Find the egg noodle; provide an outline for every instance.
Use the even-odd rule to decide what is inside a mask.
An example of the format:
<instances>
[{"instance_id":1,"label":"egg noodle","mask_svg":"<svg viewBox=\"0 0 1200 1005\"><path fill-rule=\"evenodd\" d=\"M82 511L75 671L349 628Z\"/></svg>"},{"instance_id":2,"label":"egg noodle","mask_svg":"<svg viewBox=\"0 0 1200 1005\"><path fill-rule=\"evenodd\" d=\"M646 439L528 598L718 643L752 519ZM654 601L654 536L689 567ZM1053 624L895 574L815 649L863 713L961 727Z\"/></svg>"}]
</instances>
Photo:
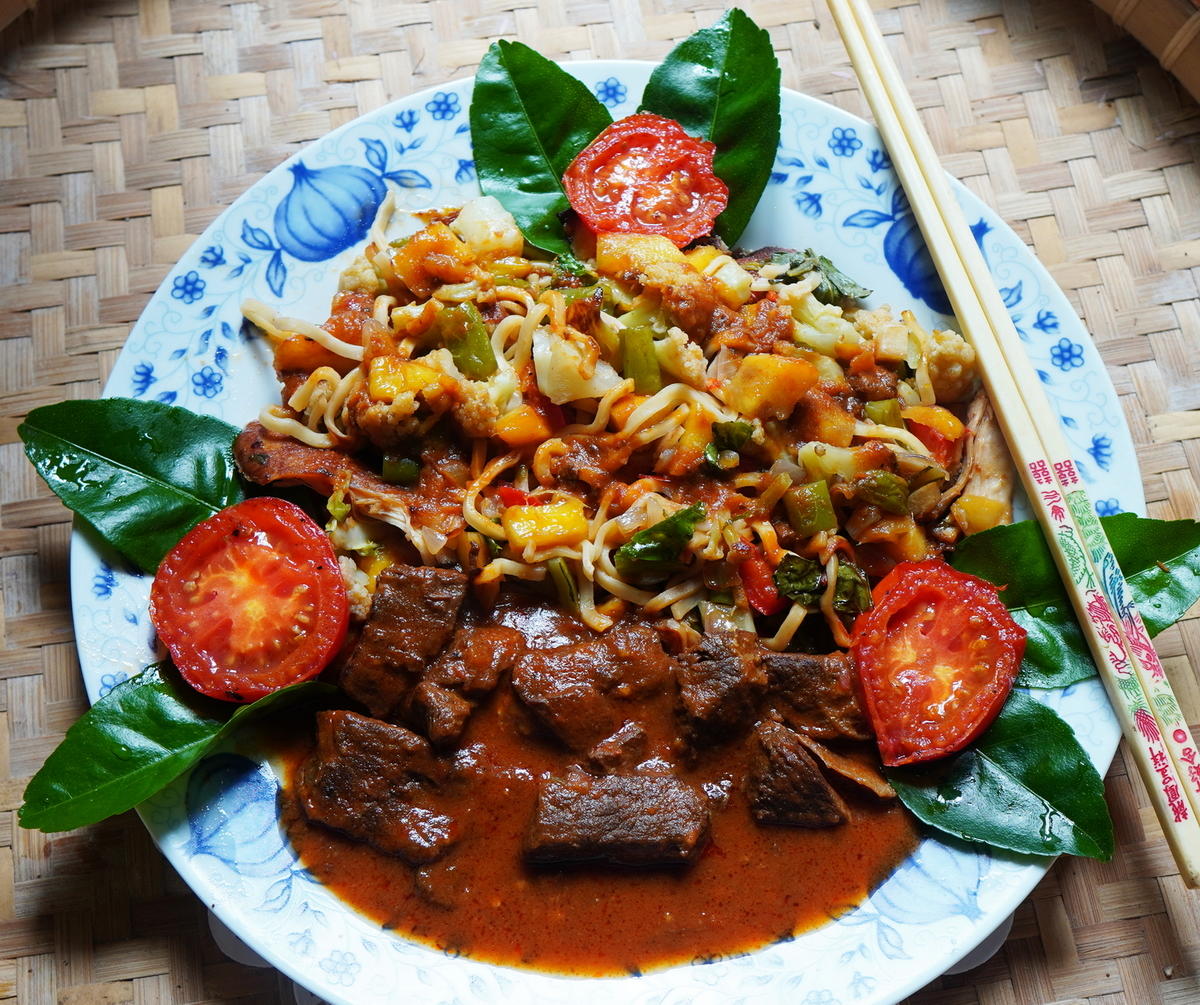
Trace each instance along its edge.
<instances>
[{"instance_id":1,"label":"egg noodle","mask_svg":"<svg viewBox=\"0 0 1200 1005\"><path fill-rule=\"evenodd\" d=\"M587 275L576 276L529 254L513 219L493 198L478 198L459 210L422 214L417 232L391 240L396 215L389 195L371 229L365 250L343 274L329 323L284 317L254 300L244 305L244 315L272 341L286 397L259 416L266 430L315 448L382 460L384 478L411 492L420 443L439 430L457 440L468 458L458 530L434 529L407 505L396 505L383 520L399 527L424 564L463 564L481 589L510 580L553 583L588 626L603 632L630 607L661 616L683 636L695 632L694 612L753 628L755 609L766 646L786 649L812 613L844 647L855 606L847 600L850 569L865 587L901 560L937 555L964 532L1008 518L1006 493L971 493L972 429L987 413L961 418L977 388L973 350L954 332L926 331L911 313L867 308L829 287L829 263L808 253L769 251L741 260L714 243L681 252L663 238L602 234L586 252ZM376 523L348 492L351 509L329 524L351 587L369 590L381 563ZM757 590L778 591L779 578L755 588L742 563L752 558L773 574L794 558L816 572L809 588L788 590L767 618Z\"/></svg>"}]
</instances>

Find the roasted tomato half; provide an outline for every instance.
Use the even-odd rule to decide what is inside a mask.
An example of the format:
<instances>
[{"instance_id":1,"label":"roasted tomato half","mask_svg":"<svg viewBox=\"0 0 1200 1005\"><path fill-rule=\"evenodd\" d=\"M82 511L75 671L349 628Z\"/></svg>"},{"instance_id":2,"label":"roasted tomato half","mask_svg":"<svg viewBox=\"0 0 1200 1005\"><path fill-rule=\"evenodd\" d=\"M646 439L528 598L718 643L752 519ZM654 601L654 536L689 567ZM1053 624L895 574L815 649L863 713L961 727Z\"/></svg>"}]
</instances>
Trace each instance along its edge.
<instances>
[{"instance_id":1,"label":"roasted tomato half","mask_svg":"<svg viewBox=\"0 0 1200 1005\"><path fill-rule=\"evenodd\" d=\"M255 498L233 505L195 526L162 560L151 589L150 618L184 679L200 693L219 699L246 703L287 685L314 677L328 664L344 640L348 621L348 601L338 562L326 535L298 506L277 498Z\"/></svg>"},{"instance_id":2,"label":"roasted tomato half","mask_svg":"<svg viewBox=\"0 0 1200 1005\"><path fill-rule=\"evenodd\" d=\"M874 607L856 620L851 650L857 666L863 697L884 764L896 766L939 758L966 747L992 723L1009 694L1024 652L1026 632L1014 622L993 584L953 569L941 560L899 563L873 590Z\"/></svg>"},{"instance_id":3,"label":"roasted tomato half","mask_svg":"<svg viewBox=\"0 0 1200 1005\"><path fill-rule=\"evenodd\" d=\"M638 113L612 123L568 165L563 184L572 207L593 231L663 235L680 247L710 232L714 222L728 203L728 188L713 172L714 143L689 136L676 121L650 113Z\"/></svg>"}]
</instances>

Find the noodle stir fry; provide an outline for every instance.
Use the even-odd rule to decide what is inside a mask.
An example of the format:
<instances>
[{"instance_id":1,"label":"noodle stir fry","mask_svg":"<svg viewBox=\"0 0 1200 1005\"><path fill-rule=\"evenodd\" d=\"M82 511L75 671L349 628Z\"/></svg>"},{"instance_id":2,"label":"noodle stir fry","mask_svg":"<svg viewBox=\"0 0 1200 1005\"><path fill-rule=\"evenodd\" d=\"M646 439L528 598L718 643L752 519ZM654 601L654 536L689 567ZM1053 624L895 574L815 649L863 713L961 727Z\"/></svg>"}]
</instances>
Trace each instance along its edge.
<instances>
[{"instance_id":1,"label":"noodle stir fry","mask_svg":"<svg viewBox=\"0 0 1200 1005\"><path fill-rule=\"evenodd\" d=\"M342 275L330 318L323 324L278 316L259 302L245 304L245 315L272 340L284 401L261 412L262 427L318 451L355 456L373 477L355 480L342 467L329 498L330 530L357 613L365 615L377 572L396 560L462 565L484 596L508 580L552 583L560 602L601 633L632 608L660 617L687 644L701 625L752 627L776 651L800 643L805 631L845 648L855 616L870 605L870 586L897 563L938 556L964 534L1010 520L1011 473L978 381L973 350L953 331L926 331L909 312L865 308L855 299L868 293L817 254L772 248L737 257L716 240L683 251L661 236L601 233L585 251L590 274L580 276L529 256L516 222L494 198L481 196L457 210L424 214L417 232L392 240L392 202L385 203L361 255Z\"/></svg>"}]
</instances>

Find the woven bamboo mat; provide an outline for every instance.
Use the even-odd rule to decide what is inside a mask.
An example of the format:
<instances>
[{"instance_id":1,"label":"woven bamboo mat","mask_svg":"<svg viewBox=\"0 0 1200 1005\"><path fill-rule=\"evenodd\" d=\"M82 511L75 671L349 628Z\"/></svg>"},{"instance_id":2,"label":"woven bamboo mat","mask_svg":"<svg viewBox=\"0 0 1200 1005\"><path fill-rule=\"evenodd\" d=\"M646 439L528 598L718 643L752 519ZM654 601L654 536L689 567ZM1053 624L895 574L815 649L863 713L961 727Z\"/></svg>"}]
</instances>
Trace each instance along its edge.
<instances>
[{"instance_id":1,"label":"woven bamboo mat","mask_svg":"<svg viewBox=\"0 0 1200 1005\"><path fill-rule=\"evenodd\" d=\"M208 935L203 908L165 864L133 815L55 838L18 830L14 818L23 785L84 706L72 642L66 582L67 515L25 464L14 429L26 410L67 397L95 397L134 319L178 255L223 207L298 146L397 95L471 72L493 37L517 35L551 56L660 58L675 41L717 17L719 3L694 12L685 0L427 0L262 0L258 3L146 0L12 0L14 10L32 6L0 35L0 632L0 998L24 1003L279 1002L291 993L275 974L227 962ZM1083 0L876 0L880 16L947 167L1001 213L1034 248L1088 324L1109 367L1137 443L1150 514L1164 518L1200 515L1200 110L1144 51ZM1020 909L1004 950L976 971L938 981L912 999L920 1003L1200 1002L1200 894L1184 891L1145 798L1119 755L1107 781L1120 847L1112 863L1059 863ZM744 5L771 33L789 85L862 114L865 108L827 12L811 0L748 0ZM1159 646L1194 725L1200 721L1200 617L1162 635Z\"/></svg>"}]
</instances>

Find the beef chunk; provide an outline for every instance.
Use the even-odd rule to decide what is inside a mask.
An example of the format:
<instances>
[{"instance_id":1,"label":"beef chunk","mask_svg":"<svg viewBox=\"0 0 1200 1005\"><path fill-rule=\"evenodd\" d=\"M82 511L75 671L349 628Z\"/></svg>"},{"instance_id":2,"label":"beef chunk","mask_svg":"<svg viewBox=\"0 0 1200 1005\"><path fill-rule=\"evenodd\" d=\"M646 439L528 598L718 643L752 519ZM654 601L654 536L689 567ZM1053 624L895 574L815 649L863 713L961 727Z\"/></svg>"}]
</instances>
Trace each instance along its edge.
<instances>
[{"instance_id":1,"label":"beef chunk","mask_svg":"<svg viewBox=\"0 0 1200 1005\"><path fill-rule=\"evenodd\" d=\"M467 585L467 578L460 570L394 565L384 570L379 577L370 615L365 625L359 642L341 676L342 687L376 716L387 716L393 713L409 695L427 661L441 652L451 635Z\"/></svg>"},{"instance_id":2,"label":"beef chunk","mask_svg":"<svg viewBox=\"0 0 1200 1005\"><path fill-rule=\"evenodd\" d=\"M494 689L501 674L511 668L524 649L524 640L520 632L508 627L497 625L480 627L468 626L460 628L450 644L429 670L424 680L448 688L459 688L465 694L472 697L482 697Z\"/></svg>"},{"instance_id":3,"label":"beef chunk","mask_svg":"<svg viewBox=\"0 0 1200 1005\"><path fill-rule=\"evenodd\" d=\"M642 698L662 692L672 681L676 662L664 652L655 632L644 625L615 627L609 634L576 644L526 652L513 669L512 684L518 696L542 724L569 748L583 754L623 725L634 711L624 699Z\"/></svg>"},{"instance_id":4,"label":"beef chunk","mask_svg":"<svg viewBox=\"0 0 1200 1005\"><path fill-rule=\"evenodd\" d=\"M779 714L792 728L819 739L847 738L866 741L872 738L857 696L854 681L855 670L850 655L840 652L824 655L810 655L799 653L777 653L765 651L763 657L772 695Z\"/></svg>"},{"instance_id":5,"label":"beef chunk","mask_svg":"<svg viewBox=\"0 0 1200 1005\"><path fill-rule=\"evenodd\" d=\"M326 711L317 714L317 746L298 771L297 790L303 810L310 819L416 864L434 861L458 838L458 828L452 819L437 809L436 788L445 776L427 741L408 730L347 711Z\"/></svg>"},{"instance_id":6,"label":"beef chunk","mask_svg":"<svg viewBox=\"0 0 1200 1005\"><path fill-rule=\"evenodd\" d=\"M452 746L458 740L473 709L472 704L457 693L423 680L414 690L410 708L410 714L414 724L420 727L435 747L442 749Z\"/></svg>"},{"instance_id":7,"label":"beef chunk","mask_svg":"<svg viewBox=\"0 0 1200 1005\"><path fill-rule=\"evenodd\" d=\"M614 733L594 746L588 756L592 763L602 772L610 773L625 768L631 768L637 764L645 754L647 746L647 736L641 724L632 721L626 723Z\"/></svg>"},{"instance_id":8,"label":"beef chunk","mask_svg":"<svg viewBox=\"0 0 1200 1005\"><path fill-rule=\"evenodd\" d=\"M844 822L848 815L846 806L822 774L817 764L802 744L798 735L779 722L767 719L756 728L753 740L755 746L747 779L752 813L760 823L781 824L809 828L830 827Z\"/></svg>"},{"instance_id":9,"label":"beef chunk","mask_svg":"<svg viewBox=\"0 0 1200 1005\"><path fill-rule=\"evenodd\" d=\"M705 796L695 788L669 775L613 775L598 777L578 772L563 778L545 778L540 785L535 815L526 837L525 854L528 861L543 864L599 860L619 865L658 866L686 864L696 858L708 836L709 816Z\"/></svg>"},{"instance_id":10,"label":"beef chunk","mask_svg":"<svg viewBox=\"0 0 1200 1005\"><path fill-rule=\"evenodd\" d=\"M697 742L711 743L745 732L758 718L758 703L767 686L767 677L762 665L762 652L754 632L738 631L706 635L700 646L686 657L679 669L679 696L689 738Z\"/></svg>"}]
</instances>

